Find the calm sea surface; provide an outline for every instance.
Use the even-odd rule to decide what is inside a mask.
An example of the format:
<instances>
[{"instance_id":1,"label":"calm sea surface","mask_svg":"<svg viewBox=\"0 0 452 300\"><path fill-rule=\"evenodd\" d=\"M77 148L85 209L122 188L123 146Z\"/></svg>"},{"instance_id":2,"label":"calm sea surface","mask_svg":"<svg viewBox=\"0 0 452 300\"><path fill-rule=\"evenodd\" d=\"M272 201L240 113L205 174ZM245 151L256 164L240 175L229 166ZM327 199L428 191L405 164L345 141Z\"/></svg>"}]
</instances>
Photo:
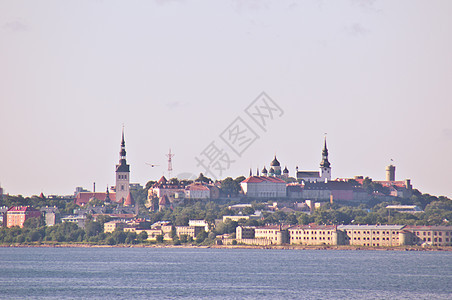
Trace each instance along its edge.
<instances>
[{"instance_id":1,"label":"calm sea surface","mask_svg":"<svg viewBox=\"0 0 452 300\"><path fill-rule=\"evenodd\" d=\"M195 299L255 299L452 299L452 252L429 252L309 250L205 249L153 248L0 248L0 299L33 298L47 298L60 299L65 298L172 299L176 298Z\"/></svg>"}]
</instances>

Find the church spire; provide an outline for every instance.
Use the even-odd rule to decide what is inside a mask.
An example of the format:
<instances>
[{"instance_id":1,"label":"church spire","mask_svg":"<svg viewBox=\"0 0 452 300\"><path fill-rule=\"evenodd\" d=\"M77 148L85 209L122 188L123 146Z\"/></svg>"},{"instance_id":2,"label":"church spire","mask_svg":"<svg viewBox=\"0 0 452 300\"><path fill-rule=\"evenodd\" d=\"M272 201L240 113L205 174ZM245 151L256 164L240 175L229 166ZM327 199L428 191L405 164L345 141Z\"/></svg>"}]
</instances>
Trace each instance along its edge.
<instances>
[{"instance_id":1,"label":"church spire","mask_svg":"<svg viewBox=\"0 0 452 300\"><path fill-rule=\"evenodd\" d=\"M116 171L125 172L129 172L129 166L127 165L126 158L125 142L124 133L124 129L123 127L122 133L122 137L120 150L119 154L120 154L119 164L117 166Z\"/></svg>"},{"instance_id":2,"label":"church spire","mask_svg":"<svg viewBox=\"0 0 452 300\"><path fill-rule=\"evenodd\" d=\"M124 160L124 163L126 163L126 155L125 144L124 133L124 129L123 127L122 134L121 148L120 153L120 163L122 164Z\"/></svg>"},{"instance_id":3,"label":"church spire","mask_svg":"<svg viewBox=\"0 0 452 300\"><path fill-rule=\"evenodd\" d=\"M324 147L322 151L322 160L320 164L320 167L324 168L328 168L330 167L330 163L328 159L328 151L327 147L326 136L324 142Z\"/></svg>"}]
</instances>

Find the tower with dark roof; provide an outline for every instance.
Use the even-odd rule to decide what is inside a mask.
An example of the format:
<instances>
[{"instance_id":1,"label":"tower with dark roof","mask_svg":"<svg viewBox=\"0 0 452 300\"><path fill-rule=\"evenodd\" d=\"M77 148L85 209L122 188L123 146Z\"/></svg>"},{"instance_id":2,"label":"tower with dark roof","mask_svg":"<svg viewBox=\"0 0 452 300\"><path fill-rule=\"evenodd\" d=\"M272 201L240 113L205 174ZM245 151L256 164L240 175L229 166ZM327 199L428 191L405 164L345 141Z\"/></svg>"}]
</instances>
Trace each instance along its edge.
<instances>
[{"instance_id":1,"label":"tower with dark roof","mask_svg":"<svg viewBox=\"0 0 452 300\"><path fill-rule=\"evenodd\" d=\"M284 167L286 168L284 168L282 177L287 179L289 176L289 169L288 171L287 166Z\"/></svg>"},{"instance_id":2,"label":"tower with dark roof","mask_svg":"<svg viewBox=\"0 0 452 300\"><path fill-rule=\"evenodd\" d=\"M120 153L120 157L119 164L116 165L116 184L115 188L116 194L116 202L124 203L127 198L129 194L130 188L130 166L127 164L126 159L125 141L124 136L124 128L122 132L122 137Z\"/></svg>"},{"instance_id":3,"label":"tower with dark roof","mask_svg":"<svg viewBox=\"0 0 452 300\"><path fill-rule=\"evenodd\" d=\"M277 177L281 177L281 168L280 164L275 155L274 159L271 163L270 165L271 169L269 170L273 169L273 175ZM270 173L272 173L271 170Z\"/></svg>"},{"instance_id":4,"label":"tower with dark roof","mask_svg":"<svg viewBox=\"0 0 452 300\"><path fill-rule=\"evenodd\" d=\"M323 181L327 180L330 181L331 179L331 165L328 159L328 151L327 147L326 136L324 142L324 147L322 151L322 160L320 164L320 172L321 176L320 176Z\"/></svg>"}]
</instances>

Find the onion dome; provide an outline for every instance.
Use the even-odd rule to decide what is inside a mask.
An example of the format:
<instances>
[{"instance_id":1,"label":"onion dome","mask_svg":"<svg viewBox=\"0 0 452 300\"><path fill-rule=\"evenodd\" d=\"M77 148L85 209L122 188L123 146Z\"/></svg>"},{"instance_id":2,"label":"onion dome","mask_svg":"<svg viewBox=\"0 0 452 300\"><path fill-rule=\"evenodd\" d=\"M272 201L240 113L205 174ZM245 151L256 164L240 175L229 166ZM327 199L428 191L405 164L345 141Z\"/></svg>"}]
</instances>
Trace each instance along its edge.
<instances>
[{"instance_id":1,"label":"onion dome","mask_svg":"<svg viewBox=\"0 0 452 300\"><path fill-rule=\"evenodd\" d=\"M283 171L284 174L288 174L289 173L289 169L288 171L287 167L286 165Z\"/></svg>"},{"instance_id":2,"label":"onion dome","mask_svg":"<svg viewBox=\"0 0 452 300\"><path fill-rule=\"evenodd\" d=\"M265 166L264 167L262 171L263 174L267 174L268 172Z\"/></svg>"},{"instance_id":3,"label":"onion dome","mask_svg":"<svg viewBox=\"0 0 452 300\"><path fill-rule=\"evenodd\" d=\"M275 167L276 166L280 166L280 164L276 157L276 154L274 158L275 159L271 162L270 166Z\"/></svg>"}]
</instances>

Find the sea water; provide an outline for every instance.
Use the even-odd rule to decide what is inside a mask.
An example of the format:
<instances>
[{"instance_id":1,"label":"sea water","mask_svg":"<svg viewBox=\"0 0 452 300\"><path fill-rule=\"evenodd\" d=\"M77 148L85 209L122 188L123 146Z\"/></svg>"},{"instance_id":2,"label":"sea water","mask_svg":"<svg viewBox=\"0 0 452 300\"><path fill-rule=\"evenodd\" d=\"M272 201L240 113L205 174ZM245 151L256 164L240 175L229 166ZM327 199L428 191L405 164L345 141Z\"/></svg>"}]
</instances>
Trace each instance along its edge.
<instances>
[{"instance_id":1,"label":"sea water","mask_svg":"<svg viewBox=\"0 0 452 300\"><path fill-rule=\"evenodd\" d=\"M452 299L452 252L320 250L211 249L200 248L0 248L0 299L44 298L49 299L79 298L102 299L291 299Z\"/></svg>"}]
</instances>

